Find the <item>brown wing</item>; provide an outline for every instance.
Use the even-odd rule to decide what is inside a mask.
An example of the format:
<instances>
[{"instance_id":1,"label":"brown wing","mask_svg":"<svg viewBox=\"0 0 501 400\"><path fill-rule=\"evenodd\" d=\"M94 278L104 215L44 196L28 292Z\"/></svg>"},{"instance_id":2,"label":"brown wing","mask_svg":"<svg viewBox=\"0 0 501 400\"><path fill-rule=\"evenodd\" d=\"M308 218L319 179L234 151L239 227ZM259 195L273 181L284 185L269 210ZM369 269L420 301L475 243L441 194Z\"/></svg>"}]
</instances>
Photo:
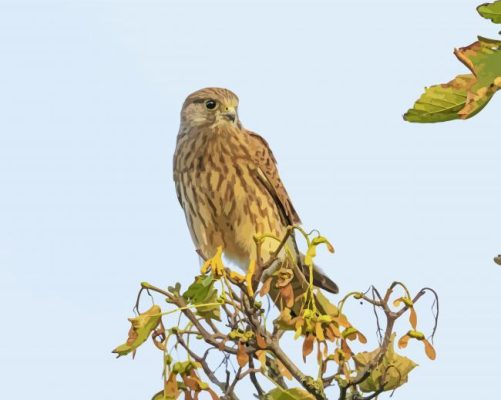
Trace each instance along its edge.
<instances>
[{"instance_id":1,"label":"brown wing","mask_svg":"<svg viewBox=\"0 0 501 400\"><path fill-rule=\"evenodd\" d=\"M264 185L279 207L283 214L284 222L287 225L299 224L301 221L296 211L293 206L289 196L279 176L276 160L266 141L262 137L255 133L250 131L246 131L249 135L253 160L257 167L258 178Z\"/></svg>"},{"instance_id":2,"label":"brown wing","mask_svg":"<svg viewBox=\"0 0 501 400\"><path fill-rule=\"evenodd\" d=\"M265 186L279 207L283 215L285 225L301 224L300 219L280 178L278 172L276 160L266 141L259 135L250 131L246 131L250 137L252 154L257 167L258 177ZM324 289L332 293L338 293L339 290L336 284L321 271L318 267L314 266L313 277L314 285ZM293 235L292 242L295 248L298 259L298 264L307 281L309 278L309 269L305 266L303 261L304 257L299 251ZM301 279L296 282L300 284Z\"/></svg>"}]
</instances>

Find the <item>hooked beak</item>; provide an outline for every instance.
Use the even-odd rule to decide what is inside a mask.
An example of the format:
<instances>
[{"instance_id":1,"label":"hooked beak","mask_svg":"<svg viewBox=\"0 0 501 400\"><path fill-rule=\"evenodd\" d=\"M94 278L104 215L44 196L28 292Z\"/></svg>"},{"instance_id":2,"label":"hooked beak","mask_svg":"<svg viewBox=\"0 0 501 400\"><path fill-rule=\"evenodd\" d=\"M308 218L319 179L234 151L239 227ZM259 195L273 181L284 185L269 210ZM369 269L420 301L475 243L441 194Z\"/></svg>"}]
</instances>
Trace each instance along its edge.
<instances>
[{"instance_id":1,"label":"hooked beak","mask_svg":"<svg viewBox=\"0 0 501 400\"><path fill-rule=\"evenodd\" d=\"M232 122L235 122L237 118L237 114L235 109L231 107L229 108L228 108L226 112L222 113L223 117L228 120Z\"/></svg>"}]
</instances>

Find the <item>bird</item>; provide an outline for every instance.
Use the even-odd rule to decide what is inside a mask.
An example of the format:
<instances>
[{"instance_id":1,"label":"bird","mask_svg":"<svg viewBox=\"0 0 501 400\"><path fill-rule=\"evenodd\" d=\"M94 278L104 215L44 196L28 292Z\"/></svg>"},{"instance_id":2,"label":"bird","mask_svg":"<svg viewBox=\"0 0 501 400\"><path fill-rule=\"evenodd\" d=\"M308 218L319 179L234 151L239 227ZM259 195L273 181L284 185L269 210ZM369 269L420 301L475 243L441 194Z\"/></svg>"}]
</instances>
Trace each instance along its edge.
<instances>
[{"instance_id":1,"label":"bird","mask_svg":"<svg viewBox=\"0 0 501 400\"><path fill-rule=\"evenodd\" d=\"M255 235L271 234L280 239L286 235L290 226L302 224L279 174L276 160L266 140L261 136L245 128L238 116L239 97L228 89L209 87L194 92L187 96L182 106L180 125L173 160L173 175L177 197L184 212L191 237L198 253L208 258L224 251L225 257L244 270L256 256ZM299 264L295 278L295 293L306 290L310 269L301 264L304 257L299 251L293 233L287 241L287 248L297 259ZM338 286L317 267L313 266L313 284L331 293L338 293ZM262 242L261 255L264 259L273 255L279 243L269 237Z\"/></svg>"}]
</instances>

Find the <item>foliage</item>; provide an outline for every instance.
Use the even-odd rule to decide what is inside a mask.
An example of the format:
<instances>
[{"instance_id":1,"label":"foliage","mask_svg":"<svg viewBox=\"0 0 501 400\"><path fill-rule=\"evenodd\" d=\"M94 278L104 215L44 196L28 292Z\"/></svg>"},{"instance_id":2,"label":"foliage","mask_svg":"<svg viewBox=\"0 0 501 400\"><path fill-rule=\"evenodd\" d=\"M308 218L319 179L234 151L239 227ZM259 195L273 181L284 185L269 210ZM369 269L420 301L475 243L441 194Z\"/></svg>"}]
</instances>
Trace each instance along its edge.
<instances>
[{"instance_id":1,"label":"foliage","mask_svg":"<svg viewBox=\"0 0 501 400\"><path fill-rule=\"evenodd\" d=\"M421 290L412 298L404 284L395 281L382 297L374 286L366 292L350 292L336 306L310 283L306 292L302 294L295 293L292 284L295 270L291 267L291 257L283 256L283 245L294 231L301 232L307 243L305 262L312 269L317 247L322 245L333 251L332 245L322 236L307 233L299 227L290 227L285 238L277 238L277 250L271 258L251 265L245 276L226 268L221 260L222 249L212 258L205 261L201 275L196 276L192 284L182 293L180 283L165 290L145 282L141 286L136 303L137 316L128 320L132 323L126 343L113 350L119 357L132 353L150 336L155 346L163 353L163 388L153 396L153 400L177 399L184 394L184 399L198 399L201 392L213 399L238 399L235 389L238 383L248 378L254 386L256 398L272 400L327 399L326 390L337 386L340 400L370 399L385 391L393 390L406 382L409 374L416 364L393 349L395 321L405 314L409 314L410 331L401 336L398 347L404 347L410 339L425 342L426 354L433 359L436 353L422 332L417 331L417 315L414 304L428 291L436 297L435 291L427 288ZM351 348L353 341L364 345L368 341L343 312L343 305L351 299L368 303L376 310L381 310L387 319L383 335L378 318L379 345L371 352L354 353ZM137 310L143 291L162 295L171 309L163 311L158 303L141 313ZM317 362L317 377L307 376L289 356L292 351L301 354L305 363ZM271 289L277 288L277 317L272 321L268 318L271 306L263 307L263 301ZM283 350L283 340L289 330L300 343L295 350ZM179 313L178 323L169 327L164 326L165 315ZM402 295L391 303L395 289L402 290ZM262 239L270 235L255 238L258 255ZM297 316L292 308L297 301L302 305ZM217 362L225 367L225 373L218 372Z\"/></svg>"},{"instance_id":2,"label":"foliage","mask_svg":"<svg viewBox=\"0 0 501 400\"><path fill-rule=\"evenodd\" d=\"M477 10L481 16L487 19L489 19L494 23L501 24L501 1L496 1L493 3L485 3L477 7Z\"/></svg>"},{"instance_id":3,"label":"foliage","mask_svg":"<svg viewBox=\"0 0 501 400\"><path fill-rule=\"evenodd\" d=\"M472 72L469 74L459 75L448 83L436 85L427 88L411 109L410 108L404 116L405 121L426 123L433 122L442 122L457 119L467 119L472 117L482 110L501 87L501 41L479 37L477 41L466 47L456 49L453 54ZM480 15L491 20L496 23L501 23L501 0L493 3L483 4L477 8Z\"/></svg>"}]
</instances>

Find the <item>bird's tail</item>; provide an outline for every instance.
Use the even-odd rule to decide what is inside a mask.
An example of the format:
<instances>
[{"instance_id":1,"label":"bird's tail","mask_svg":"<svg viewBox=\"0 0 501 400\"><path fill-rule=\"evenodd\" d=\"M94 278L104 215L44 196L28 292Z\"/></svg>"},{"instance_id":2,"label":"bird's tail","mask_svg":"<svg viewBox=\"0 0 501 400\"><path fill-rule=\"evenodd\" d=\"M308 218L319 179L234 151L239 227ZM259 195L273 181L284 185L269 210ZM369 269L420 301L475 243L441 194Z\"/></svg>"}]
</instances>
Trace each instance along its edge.
<instances>
[{"instance_id":1,"label":"bird's tail","mask_svg":"<svg viewBox=\"0 0 501 400\"><path fill-rule=\"evenodd\" d=\"M339 289L336 283L331 280L319 267L313 264L313 282L314 286L327 291L334 294L339 294ZM307 281L309 281L310 272L310 268L306 265L305 266L304 260L305 256L300 252L301 271L304 275Z\"/></svg>"},{"instance_id":2,"label":"bird's tail","mask_svg":"<svg viewBox=\"0 0 501 400\"><path fill-rule=\"evenodd\" d=\"M290 284L292 288L294 301L291 310L291 316L299 316L304 308L308 297L309 285L309 268L303 262L298 265L287 266L292 269L294 276ZM315 294L314 292L315 303L320 314L326 315L331 313L332 308L325 296L321 296L323 301L319 301L319 296L317 291L321 289L334 294L339 292L338 286L317 267L314 264L313 271L313 284L317 289ZM282 288L277 285L278 279L273 279L270 286L269 293L271 298L280 310L285 306L284 300L281 295ZM304 261L304 255L300 254L300 258Z\"/></svg>"},{"instance_id":3,"label":"bird's tail","mask_svg":"<svg viewBox=\"0 0 501 400\"><path fill-rule=\"evenodd\" d=\"M291 308L291 315L299 316L305 305L304 303L310 287L310 269L305 263L305 255L300 252L297 245L294 234L292 234L289 239L286 246L292 256L294 262L286 263L288 268L292 268L293 278L291 283L294 300L294 304ZM313 264L313 286L336 295L339 291L337 284L330 279L320 268ZM283 299L281 299L281 288L277 285L278 279L273 279L270 286L269 295L280 310L284 305ZM322 297L327 301L323 302L326 306L322 306L315 295L315 301L318 311L322 314L329 314L330 304L323 295ZM283 253L282 263L288 257Z\"/></svg>"}]
</instances>

